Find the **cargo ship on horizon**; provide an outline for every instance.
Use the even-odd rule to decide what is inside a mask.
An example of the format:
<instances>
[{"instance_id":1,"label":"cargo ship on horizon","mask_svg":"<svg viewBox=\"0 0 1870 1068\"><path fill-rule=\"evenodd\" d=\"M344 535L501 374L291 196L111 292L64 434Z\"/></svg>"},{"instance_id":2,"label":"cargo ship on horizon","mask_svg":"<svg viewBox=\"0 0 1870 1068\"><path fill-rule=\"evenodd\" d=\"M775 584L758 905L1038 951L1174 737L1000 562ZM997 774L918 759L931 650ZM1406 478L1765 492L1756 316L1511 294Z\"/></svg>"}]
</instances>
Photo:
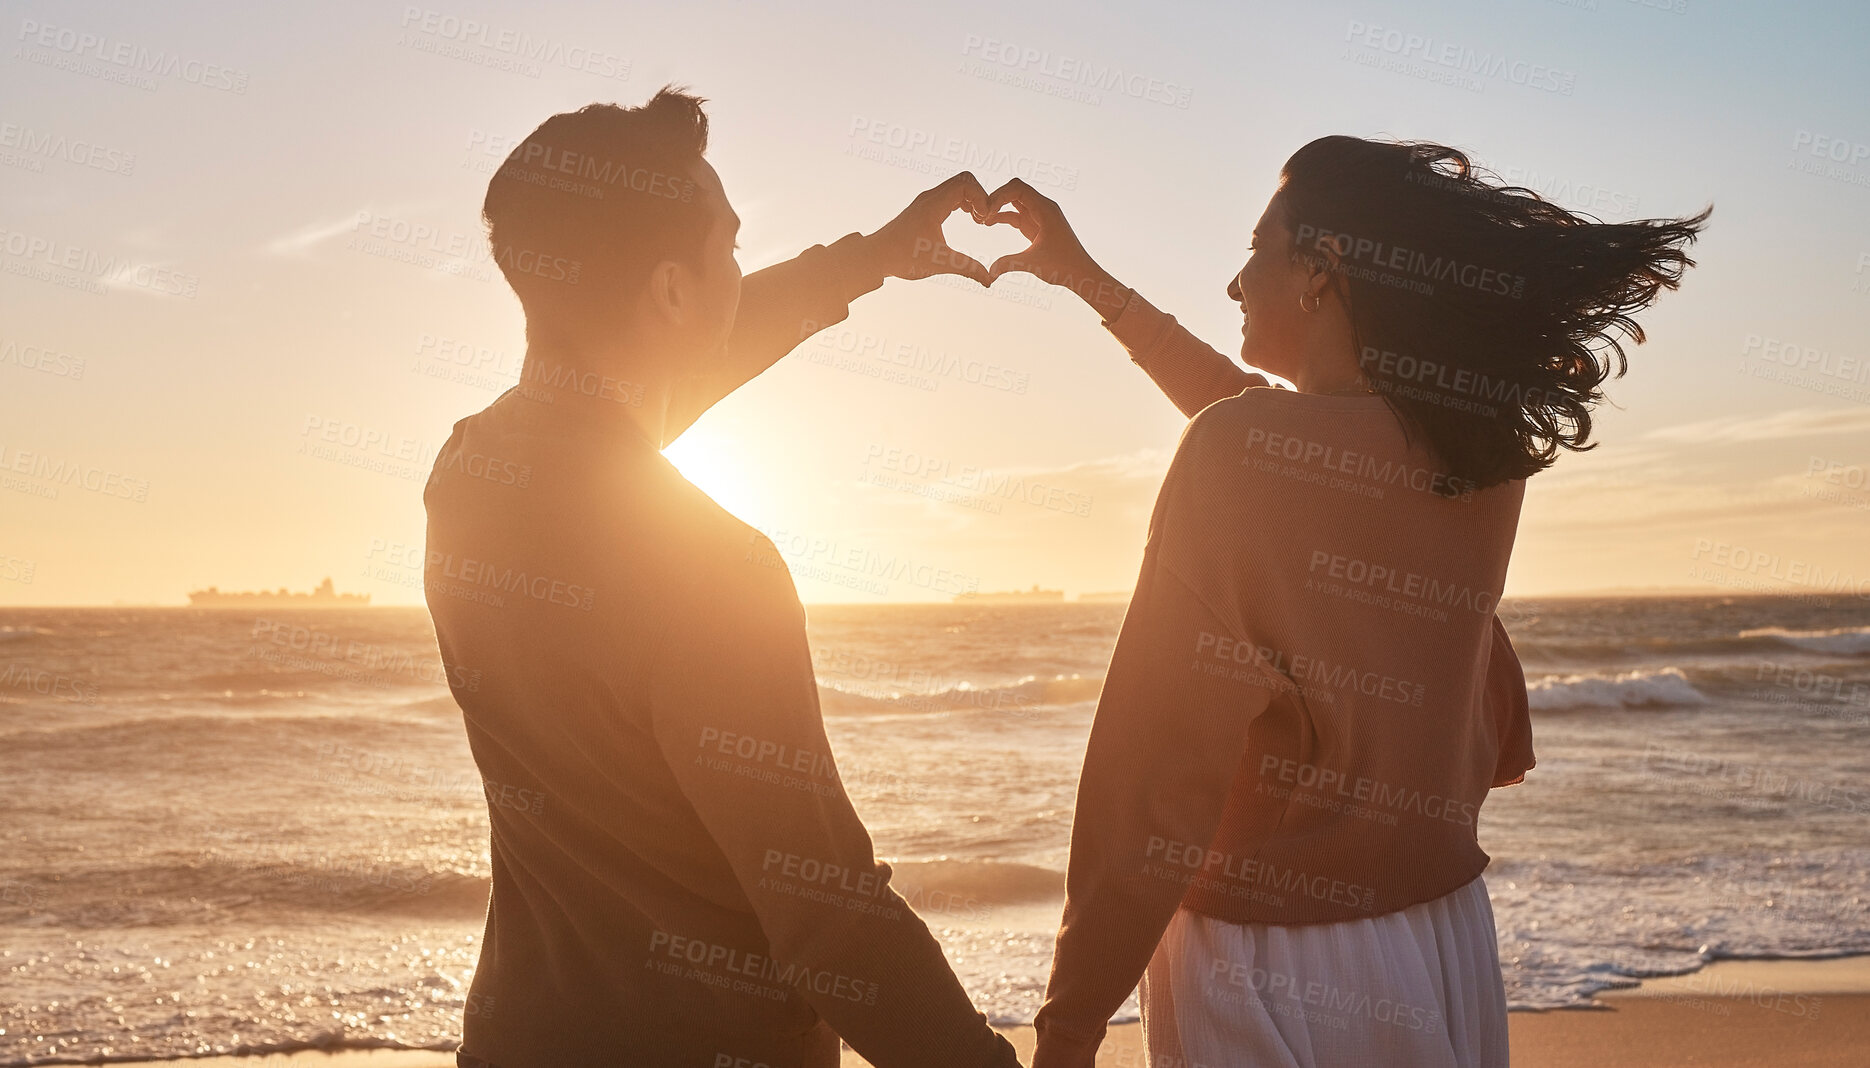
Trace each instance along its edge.
<instances>
[{"instance_id":1,"label":"cargo ship on horizon","mask_svg":"<svg viewBox=\"0 0 1870 1068\"><path fill-rule=\"evenodd\" d=\"M190 606L195 607L222 608L284 607L305 608L336 608L369 606L370 595L353 593L337 594L331 577L326 577L311 593L292 592L283 586L276 591L245 591L224 593L212 586L204 590L193 591L188 594Z\"/></svg>"},{"instance_id":2,"label":"cargo ship on horizon","mask_svg":"<svg viewBox=\"0 0 1870 1068\"><path fill-rule=\"evenodd\" d=\"M1036 583L1029 590L1021 591L991 592L971 592L953 596L953 603L962 604L1041 604L1055 604L1064 602L1064 594L1062 590L1049 590L1040 588Z\"/></svg>"}]
</instances>

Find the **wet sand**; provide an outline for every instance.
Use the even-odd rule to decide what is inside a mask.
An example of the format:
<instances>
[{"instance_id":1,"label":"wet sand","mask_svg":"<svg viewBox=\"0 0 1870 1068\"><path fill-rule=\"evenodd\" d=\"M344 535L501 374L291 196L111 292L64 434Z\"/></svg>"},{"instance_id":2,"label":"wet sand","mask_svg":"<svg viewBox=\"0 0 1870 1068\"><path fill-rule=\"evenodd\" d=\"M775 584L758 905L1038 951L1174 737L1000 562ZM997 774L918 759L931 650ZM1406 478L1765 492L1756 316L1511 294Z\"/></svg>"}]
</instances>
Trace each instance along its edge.
<instances>
[{"instance_id":1,"label":"wet sand","mask_svg":"<svg viewBox=\"0 0 1870 1068\"><path fill-rule=\"evenodd\" d=\"M1859 1068L1870 1060L1870 956L1836 960L1722 962L1688 976L1646 981L1636 988L1599 995L1599 1007L1510 1014L1514 1068L1599 1068L1604 1065L1640 1064L1652 1068ZM453 1068L452 1056L424 1051L348 1051L131 1063L199 1068ZM1101 1068L1148 1068L1138 1025L1113 1026L1097 1060ZM1029 1026L1003 1029L1025 1060L1030 1056L1035 1035ZM865 1068L868 1062L846 1049L842 1068Z\"/></svg>"}]
</instances>

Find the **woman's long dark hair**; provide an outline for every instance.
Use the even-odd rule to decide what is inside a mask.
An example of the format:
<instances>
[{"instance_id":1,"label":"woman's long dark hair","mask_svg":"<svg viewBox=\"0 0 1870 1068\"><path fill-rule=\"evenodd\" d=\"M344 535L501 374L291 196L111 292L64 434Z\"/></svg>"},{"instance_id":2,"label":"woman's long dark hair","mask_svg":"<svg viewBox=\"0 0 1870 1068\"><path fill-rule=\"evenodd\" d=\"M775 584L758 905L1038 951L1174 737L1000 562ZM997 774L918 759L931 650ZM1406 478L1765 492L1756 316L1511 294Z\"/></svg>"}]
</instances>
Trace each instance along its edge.
<instances>
[{"instance_id":1,"label":"woman's long dark hair","mask_svg":"<svg viewBox=\"0 0 1870 1068\"><path fill-rule=\"evenodd\" d=\"M1409 434L1419 434L1452 477L1483 487L1534 474L1553 463L1561 449L1590 449L1591 411L1614 364L1617 376L1628 370L1622 338L1641 344L1646 335L1632 316L1652 303L1662 288L1675 289L1692 261L1683 251L1703 228L1712 208L1690 218L1605 223L1553 204L1527 188L1506 185L1474 166L1464 152L1440 144L1380 142L1330 135L1305 145L1285 163L1278 198L1294 236L1294 255L1329 268L1350 315L1362 372L1371 388L1383 394Z\"/></svg>"}]
</instances>

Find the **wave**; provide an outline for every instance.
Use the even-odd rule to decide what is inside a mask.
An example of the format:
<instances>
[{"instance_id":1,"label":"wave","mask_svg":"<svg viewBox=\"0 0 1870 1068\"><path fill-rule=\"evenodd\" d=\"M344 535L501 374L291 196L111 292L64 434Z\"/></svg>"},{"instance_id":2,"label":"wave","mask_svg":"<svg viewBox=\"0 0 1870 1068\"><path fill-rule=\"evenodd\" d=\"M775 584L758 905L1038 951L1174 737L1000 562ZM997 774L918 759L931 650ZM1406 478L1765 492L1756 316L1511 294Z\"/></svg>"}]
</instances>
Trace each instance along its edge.
<instances>
[{"instance_id":1,"label":"wave","mask_svg":"<svg viewBox=\"0 0 1870 1068\"><path fill-rule=\"evenodd\" d=\"M1527 686L1529 705L1535 711L1592 708L1682 707L1708 705L1712 700L1691 684L1681 669L1672 666L1652 671L1641 670L1607 675L1594 674L1552 675L1529 682Z\"/></svg>"},{"instance_id":2,"label":"wave","mask_svg":"<svg viewBox=\"0 0 1870 1068\"><path fill-rule=\"evenodd\" d=\"M115 928L221 922L236 913L274 917L298 913L361 913L429 919L471 919L484 913L491 883L489 878L449 870L431 871L415 863L386 861L364 856L242 861L210 855L198 860L69 872L42 886L27 880L12 885L0 905L0 924L25 927Z\"/></svg>"},{"instance_id":3,"label":"wave","mask_svg":"<svg viewBox=\"0 0 1870 1068\"><path fill-rule=\"evenodd\" d=\"M1570 641L1547 639L1515 639L1514 645L1523 662L1538 664L1594 663L1629 660L1670 660L1691 656L1721 658L1735 658L1793 650L1847 658L1870 656L1870 627L1859 626L1817 630L1794 630L1777 627L1747 629L1728 636L1660 637L1630 637L1617 640Z\"/></svg>"},{"instance_id":4,"label":"wave","mask_svg":"<svg viewBox=\"0 0 1870 1068\"><path fill-rule=\"evenodd\" d=\"M1779 644L1816 653L1852 657L1870 655L1870 626L1800 631L1774 627L1752 629L1741 632L1739 637L1744 639L1755 638L1768 639Z\"/></svg>"},{"instance_id":5,"label":"wave","mask_svg":"<svg viewBox=\"0 0 1870 1068\"><path fill-rule=\"evenodd\" d=\"M361 1037L338 1027L313 1031L309 1037L249 1041L232 1044L226 1048L225 1057L264 1058L268 1064L287 1055L321 1053L334 1055L353 1052L404 1051L453 1053L461 1045L458 1037L437 1040L426 1045L412 1044L398 1039ZM126 1056L94 1055L71 1057L56 1055L46 1058L36 1056L20 1060L0 1060L0 1068L24 1068L28 1066L127 1062L132 1055L135 1064L175 1062L178 1068L201 1062L204 1055L186 1046L178 1051L149 1050ZM454 1057L434 1058L435 1063L453 1063ZM212 1060L219 1062L223 1057L218 1053Z\"/></svg>"},{"instance_id":6,"label":"wave","mask_svg":"<svg viewBox=\"0 0 1870 1068\"><path fill-rule=\"evenodd\" d=\"M893 863L892 885L917 911L945 910L944 901L972 909L993 905L1061 900L1064 889L1064 873L1048 868L1015 862L975 860L941 859L929 861Z\"/></svg>"},{"instance_id":7,"label":"wave","mask_svg":"<svg viewBox=\"0 0 1870 1068\"><path fill-rule=\"evenodd\" d=\"M912 685L892 688L877 687L869 692L856 688L848 689L820 680L821 705L826 713L848 715L877 714L904 714L976 710L1026 716L1045 708L1095 701L1103 688L1103 675L1075 675L1040 678L1029 676L1010 686L975 687L965 682L945 687Z\"/></svg>"},{"instance_id":8,"label":"wave","mask_svg":"<svg viewBox=\"0 0 1870 1068\"><path fill-rule=\"evenodd\" d=\"M343 708L308 708L302 705L277 714L257 714L252 711L217 714L196 709L113 720L83 719L0 728L0 745L9 756L87 752L103 754L129 753L145 761L199 747L253 746L272 753L285 744L315 745L327 741L346 741L361 745L383 740L381 732L396 721Z\"/></svg>"}]
</instances>

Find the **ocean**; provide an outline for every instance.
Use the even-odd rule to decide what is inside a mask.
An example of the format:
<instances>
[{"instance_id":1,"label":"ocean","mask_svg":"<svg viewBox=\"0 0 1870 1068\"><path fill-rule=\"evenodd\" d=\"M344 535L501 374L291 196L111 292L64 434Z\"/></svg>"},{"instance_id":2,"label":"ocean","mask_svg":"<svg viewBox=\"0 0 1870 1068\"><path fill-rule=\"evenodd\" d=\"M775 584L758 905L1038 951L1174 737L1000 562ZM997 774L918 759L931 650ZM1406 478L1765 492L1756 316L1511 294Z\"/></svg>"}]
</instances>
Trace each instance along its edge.
<instances>
[{"instance_id":1,"label":"ocean","mask_svg":"<svg viewBox=\"0 0 1870 1068\"><path fill-rule=\"evenodd\" d=\"M0 609L0 1066L344 1047L452 1048L461 1030L488 884L486 807L424 611L402 609L268 610ZM1870 603L1856 598L1709 597L1508 601L1501 610L1527 669L1539 763L1524 785L1494 792L1479 819L1510 1002L1516 1009L1573 1006L1639 977L1689 972L1716 958L1829 956L1870 950ZM903 890L937 934L977 1005L997 1023L1029 1022L1042 995L1059 908L1076 776L1122 605L816 606L808 615L827 726L847 789Z\"/></svg>"}]
</instances>

